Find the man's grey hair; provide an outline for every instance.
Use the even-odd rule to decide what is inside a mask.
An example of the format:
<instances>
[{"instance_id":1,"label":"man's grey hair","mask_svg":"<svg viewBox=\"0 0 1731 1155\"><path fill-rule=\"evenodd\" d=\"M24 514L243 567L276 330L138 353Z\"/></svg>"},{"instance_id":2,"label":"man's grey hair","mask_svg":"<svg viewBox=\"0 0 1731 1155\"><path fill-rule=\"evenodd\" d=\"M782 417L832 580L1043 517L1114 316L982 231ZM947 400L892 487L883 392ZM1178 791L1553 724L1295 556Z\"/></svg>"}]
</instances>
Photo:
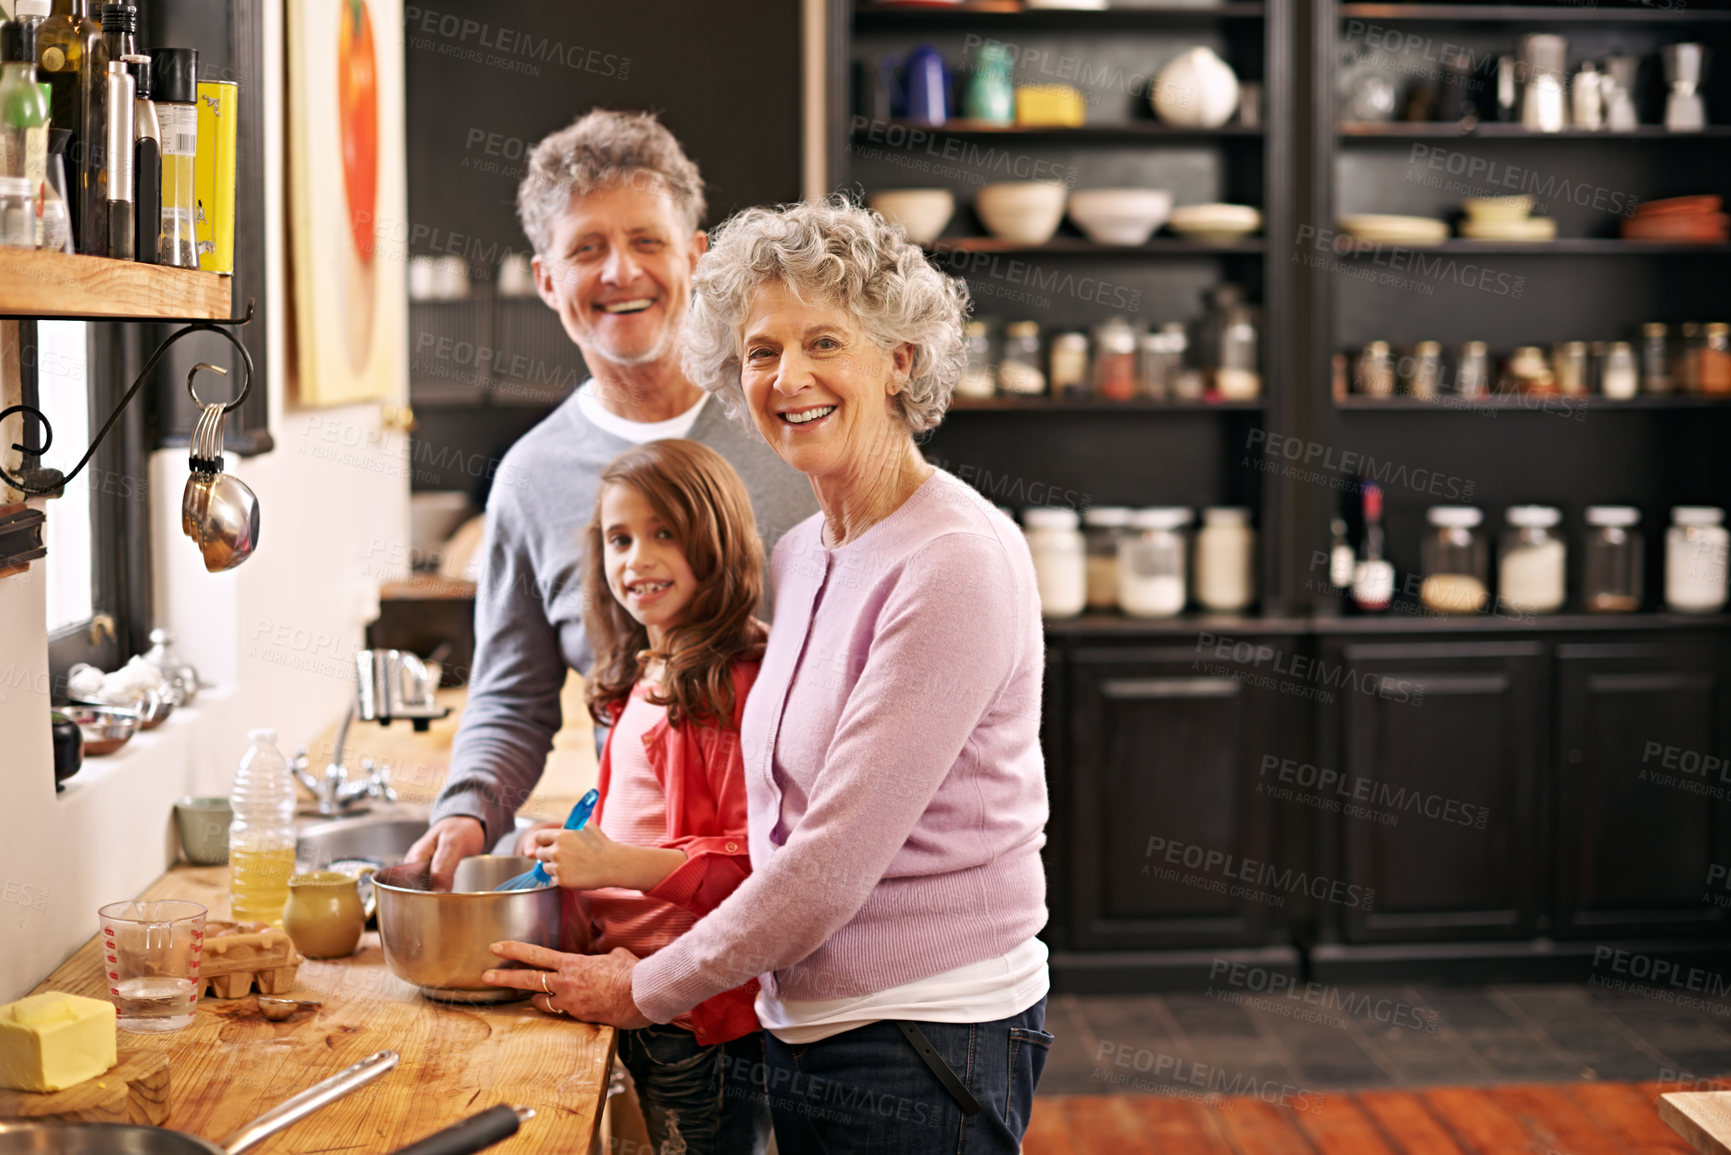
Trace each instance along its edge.
<instances>
[{"instance_id":1,"label":"man's grey hair","mask_svg":"<svg viewBox=\"0 0 1731 1155\"><path fill-rule=\"evenodd\" d=\"M537 254L547 255L558 218L566 212L574 195L586 196L605 189L640 181L653 181L668 193L689 230L697 231L707 211L699 169L686 155L673 135L653 114L594 110L540 141L529 153L527 172L518 188L517 205L520 221Z\"/></svg>"},{"instance_id":2,"label":"man's grey hair","mask_svg":"<svg viewBox=\"0 0 1731 1155\"><path fill-rule=\"evenodd\" d=\"M938 271L897 225L838 196L826 201L744 210L721 225L694 276L694 299L686 321L683 368L691 381L720 398L728 412L750 424L741 381L741 331L758 291L771 284L783 284L802 301L827 303L845 310L878 347L887 351L903 343L913 346L909 383L893 397L901 419L916 434L940 424L965 363L964 321L968 310L968 290L962 282Z\"/></svg>"}]
</instances>

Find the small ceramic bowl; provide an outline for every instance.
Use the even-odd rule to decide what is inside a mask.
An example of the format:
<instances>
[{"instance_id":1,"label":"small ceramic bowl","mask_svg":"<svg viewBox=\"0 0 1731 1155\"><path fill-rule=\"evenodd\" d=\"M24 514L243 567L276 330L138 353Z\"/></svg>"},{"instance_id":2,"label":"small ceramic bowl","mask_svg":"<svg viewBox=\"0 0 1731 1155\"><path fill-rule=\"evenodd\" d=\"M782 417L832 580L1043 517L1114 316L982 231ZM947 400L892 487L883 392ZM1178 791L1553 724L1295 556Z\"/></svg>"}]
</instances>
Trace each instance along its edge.
<instances>
[{"instance_id":1,"label":"small ceramic bowl","mask_svg":"<svg viewBox=\"0 0 1731 1155\"><path fill-rule=\"evenodd\" d=\"M1100 188L1073 191L1068 198L1067 214L1091 240L1098 244L1137 246L1146 243L1152 233L1165 222L1172 208L1172 194L1164 190L1135 188Z\"/></svg>"},{"instance_id":2,"label":"small ceramic bowl","mask_svg":"<svg viewBox=\"0 0 1731 1155\"><path fill-rule=\"evenodd\" d=\"M1497 197L1465 198L1462 203L1463 210L1471 220L1482 223L1520 221L1528 218L1534 205L1534 198L1529 195L1511 195Z\"/></svg>"},{"instance_id":3,"label":"small ceramic bowl","mask_svg":"<svg viewBox=\"0 0 1731 1155\"><path fill-rule=\"evenodd\" d=\"M993 236L1013 244L1040 245L1051 239L1063 217L1068 191L1064 183L1053 181L1014 181L984 185L977 194L975 206L983 224Z\"/></svg>"},{"instance_id":4,"label":"small ceramic bowl","mask_svg":"<svg viewBox=\"0 0 1731 1155\"><path fill-rule=\"evenodd\" d=\"M948 189L900 189L876 192L867 198L868 207L881 214L892 223L902 226L910 242L922 246L928 246L939 237L954 214L955 197Z\"/></svg>"}]
</instances>

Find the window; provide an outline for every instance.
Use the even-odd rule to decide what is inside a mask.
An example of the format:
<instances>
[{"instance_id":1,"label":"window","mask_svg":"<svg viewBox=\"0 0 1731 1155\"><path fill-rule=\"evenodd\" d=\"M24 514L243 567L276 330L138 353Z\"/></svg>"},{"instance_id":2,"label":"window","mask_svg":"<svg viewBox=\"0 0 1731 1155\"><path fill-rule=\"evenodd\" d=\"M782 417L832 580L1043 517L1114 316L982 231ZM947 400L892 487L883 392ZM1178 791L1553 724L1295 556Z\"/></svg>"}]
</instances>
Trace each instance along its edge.
<instances>
[{"instance_id":1,"label":"window","mask_svg":"<svg viewBox=\"0 0 1731 1155\"><path fill-rule=\"evenodd\" d=\"M89 466L49 506L45 530L47 591L47 628L51 637L75 628L87 629L95 614L94 537ZM92 430L90 418L88 325L82 322L44 321L37 323L37 401L52 426L53 440L48 456L51 461L75 460L63 456L89 443Z\"/></svg>"}]
</instances>

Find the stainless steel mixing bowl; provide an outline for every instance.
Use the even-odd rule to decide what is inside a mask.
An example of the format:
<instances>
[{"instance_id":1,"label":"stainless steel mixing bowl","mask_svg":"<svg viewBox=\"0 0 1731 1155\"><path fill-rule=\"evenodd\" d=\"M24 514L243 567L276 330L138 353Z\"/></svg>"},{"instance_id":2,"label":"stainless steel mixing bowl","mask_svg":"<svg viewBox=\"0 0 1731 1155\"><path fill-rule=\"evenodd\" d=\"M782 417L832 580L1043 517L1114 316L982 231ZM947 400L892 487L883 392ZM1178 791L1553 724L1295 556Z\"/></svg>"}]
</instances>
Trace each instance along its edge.
<instances>
[{"instance_id":1,"label":"stainless steel mixing bowl","mask_svg":"<svg viewBox=\"0 0 1731 1155\"><path fill-rule=\"evenodd\" d=\"M440 1001L475 1003L505 1002L529 997L530 992L485 984L480 977L486 970L519 966L496 956L488 949L494 941L515 940L574 953L587 953L590 943L590 910L587 894L548 885L526 890L495 892L494 886L534 868L534 858L485 855L460 861L450 893L430 890L430 863L403 863L378 872L373 878L379 930L387 965L396 976L420 988L423 996Z\"/></svg>"}]
</instances>

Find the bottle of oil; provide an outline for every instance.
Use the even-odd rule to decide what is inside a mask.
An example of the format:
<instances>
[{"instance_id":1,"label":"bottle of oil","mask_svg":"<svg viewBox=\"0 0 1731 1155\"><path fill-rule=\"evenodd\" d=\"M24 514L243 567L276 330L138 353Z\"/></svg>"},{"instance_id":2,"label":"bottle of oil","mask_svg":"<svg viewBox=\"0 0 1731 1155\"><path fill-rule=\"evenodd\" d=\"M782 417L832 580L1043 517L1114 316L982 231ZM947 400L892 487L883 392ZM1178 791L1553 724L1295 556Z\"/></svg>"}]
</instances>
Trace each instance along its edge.
<instances>
[{"instance_id":1,"label":"bottle of oil","mask_svg":"<svg viewBox=\"0 0 1731 1155\"><path fill-rule=\"evenodd\" d=\"M257 921L280 927L296 858L293 819L296 802L294 783L288 764L275 745L275 731L260 728L247 733L252 746L241 760L230 796L233 817L230 833L229 867L232 914L237 922Z\"/></svg>"},{"instance_id":2,"label":"bottle of oil","mask_svg":"<svg viewBox=\"0 0 1731 1155\"><path fill-rule=\"evenodd\" d=\"M50 86L51 125L70 130L73 135L65 151L74 243L77 252L89 252L94 241L98 252L107 245L105 156L107 76L110 53L99 24L90 17L90 0L54 0L53 13L38 27L38 76Z\"/></svg>"}]
</instances>

